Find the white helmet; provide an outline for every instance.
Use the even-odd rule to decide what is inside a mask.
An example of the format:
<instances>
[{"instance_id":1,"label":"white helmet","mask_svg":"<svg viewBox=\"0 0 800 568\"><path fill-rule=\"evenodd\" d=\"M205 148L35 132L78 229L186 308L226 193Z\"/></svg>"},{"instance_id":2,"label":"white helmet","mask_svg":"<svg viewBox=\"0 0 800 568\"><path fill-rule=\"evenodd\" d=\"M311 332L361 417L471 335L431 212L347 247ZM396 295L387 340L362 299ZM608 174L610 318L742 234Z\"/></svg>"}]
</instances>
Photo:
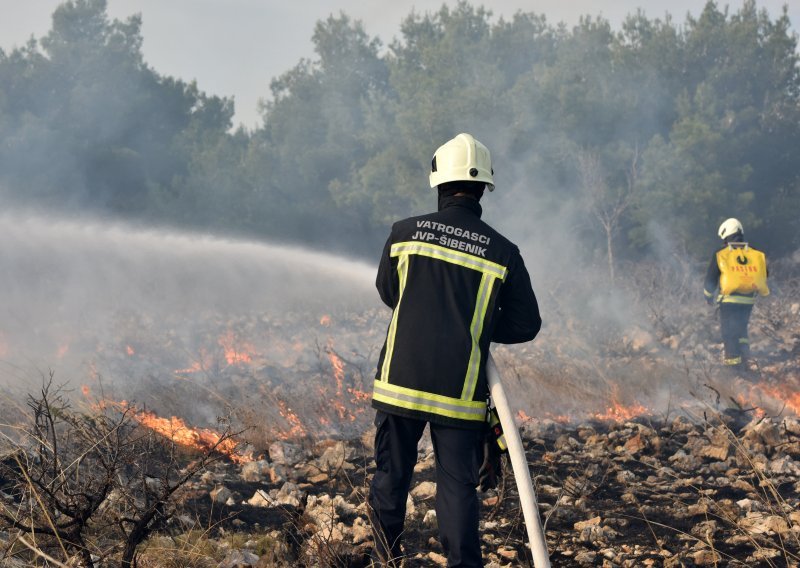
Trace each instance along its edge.
<instances>
[{"instance_id":1,"label":"white helmet","mask_svg":"<svg viewBox=\"0 0 800 568\"><path fill-rule=\"evenodd\" d=\"M490 153L488 149L471 135L466 133L461 133L438 148L433 157L430 176L429 175L430 186L434 188L441 184L453 181L473 181L485 183L490 192L494 189L493 172Z\"/></svg>"},{"instance_id":2,"label":"white helmet","mask_svg":"<svg viewBox=\"0 0 800 568\"><path fill-rule=\"evenodd\" d=\"M743 233L743 228L741 223L738 219L734 218L729 218L722 223L719 228L718 233L719 237L723 240L737 233Z\"/></svg>"}]
</instances>

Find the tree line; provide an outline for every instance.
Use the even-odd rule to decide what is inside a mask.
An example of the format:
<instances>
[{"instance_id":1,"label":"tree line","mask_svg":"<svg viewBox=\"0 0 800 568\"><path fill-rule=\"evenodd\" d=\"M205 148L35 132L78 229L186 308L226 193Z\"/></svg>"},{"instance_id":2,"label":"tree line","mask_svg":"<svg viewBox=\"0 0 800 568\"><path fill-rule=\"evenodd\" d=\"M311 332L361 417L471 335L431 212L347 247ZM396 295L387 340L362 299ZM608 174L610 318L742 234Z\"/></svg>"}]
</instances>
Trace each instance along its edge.
<instances>
[{"instance_id":1,"label":"tree line","mask_svg":"<svg viewBox=\"0 0 800 568\"><path fill-rule=\"evenodd\" d=\"M471 132L492 150L498 190L490 198L520 216L562 215L587 252L601 255L611 271L618 260L638 260L654 253L664 240L704 260L716 243L716 226L727 217L738 216L754 239L774 256L790 254L800 246L800 78L796 37L785 11L774 20L752 0L733 11L709 1L698 16L649 18L642 11L629 15L617 30L602 18L585 16L574 26L549 23L544 15L520 12L507 19L464 1L428 14L412 13L403 20L399 36L386 45L345 13L319 21L313 31L315 54L272 80L261 108L262 124L253 130L232 130L233 100L204 93L197 84L157 73L142 57L141 17L111 21L104 0L69 0L55 9L50 32L0 56L0 191L7 205L110 214L124 218L308 244L369 255L377 253L392 220L431 209L436 202L426 183L432 150L460 131Z\"/></svg>"}]
</instances>

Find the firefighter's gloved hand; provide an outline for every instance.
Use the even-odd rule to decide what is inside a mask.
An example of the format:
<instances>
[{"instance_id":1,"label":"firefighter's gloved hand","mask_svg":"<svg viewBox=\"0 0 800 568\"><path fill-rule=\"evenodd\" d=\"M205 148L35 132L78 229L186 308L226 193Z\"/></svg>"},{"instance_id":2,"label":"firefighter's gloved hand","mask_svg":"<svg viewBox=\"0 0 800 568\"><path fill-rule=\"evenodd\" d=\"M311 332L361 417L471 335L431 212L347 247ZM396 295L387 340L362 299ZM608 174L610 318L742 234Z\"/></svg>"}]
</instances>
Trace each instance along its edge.
<instances>
[{"instance_id":1,"label":"firefighter's gloved hand","mask_svg":"<svg viewBox=\"0 0 800 568\"><path fill-rule=\"evenodd\" d=\"M484 459L479 471L479 488L484 492L497 487L500 478L502 474L501 451L492 433L488 432L484 439Z\"/></svg>"}]
</instances>

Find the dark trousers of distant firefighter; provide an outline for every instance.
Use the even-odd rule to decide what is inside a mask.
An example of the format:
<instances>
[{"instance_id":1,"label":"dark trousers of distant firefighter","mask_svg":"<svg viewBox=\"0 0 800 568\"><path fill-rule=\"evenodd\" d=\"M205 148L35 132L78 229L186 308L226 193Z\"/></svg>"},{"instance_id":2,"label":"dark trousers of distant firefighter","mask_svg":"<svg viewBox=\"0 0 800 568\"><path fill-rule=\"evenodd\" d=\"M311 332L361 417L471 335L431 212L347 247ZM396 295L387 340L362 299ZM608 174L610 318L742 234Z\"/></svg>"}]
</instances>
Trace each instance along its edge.
<instances>
[{"instance_id":1,"label":"dark trousers of distant firefighter","mask_svg":"<svg viewBox=\"0 0 800 568\"><path fill-rule=\"evenodd\" d=\"M476 490L479 480L478 472L482 459L482 445L483 431L452 427L430 423L430 431L435 455L437 484L435 504L440 540L450 567L483 567L479 537L479 504ZM414 470L417 460L417 447L427 422L378 411L375 418L376 432L375 445L376 471L373 477L368 501L375 537L375 555L383 566L399 566L402 555L401 542L406 512L406 504Z\"/></svg>"},{"instance_id":2,"label":"dark trousers of distant firefighter","mask_svg":"<svg viewBox=\"0 0 800 568\"><path fill-rule=\"evenodd\" d=\"M724 350L723 359L723 364L727 367L732 369L745 368L750 354L748 332L748 325L753 306L748 304L720 303L720 324Z\"/></svg>"}]
</instances>

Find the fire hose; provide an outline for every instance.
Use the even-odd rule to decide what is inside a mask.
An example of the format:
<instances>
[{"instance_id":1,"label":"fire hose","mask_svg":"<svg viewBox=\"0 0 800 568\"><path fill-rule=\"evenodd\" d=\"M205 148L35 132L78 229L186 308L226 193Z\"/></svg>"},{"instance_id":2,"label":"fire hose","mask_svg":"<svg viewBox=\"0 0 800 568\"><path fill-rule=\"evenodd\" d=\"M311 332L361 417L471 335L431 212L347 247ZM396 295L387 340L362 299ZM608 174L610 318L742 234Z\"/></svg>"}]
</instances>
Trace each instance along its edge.
<instances>
[{"instance_id":1,"label":"fire hose","mask_svg":"<svg viewBox=\"0 0 800 568\"><path fill-rule=\"evenodd\" d=\"M496 409L502 426L515 479L520 498L520 502L530 543L535 568L550 568L550 561L543 527L541 523L535 492L520 434L515 422L512 410L508 402L502 383L502 378L490 352L487 361L487 376L491 397Z\"/></svg>"}]
</instances>

